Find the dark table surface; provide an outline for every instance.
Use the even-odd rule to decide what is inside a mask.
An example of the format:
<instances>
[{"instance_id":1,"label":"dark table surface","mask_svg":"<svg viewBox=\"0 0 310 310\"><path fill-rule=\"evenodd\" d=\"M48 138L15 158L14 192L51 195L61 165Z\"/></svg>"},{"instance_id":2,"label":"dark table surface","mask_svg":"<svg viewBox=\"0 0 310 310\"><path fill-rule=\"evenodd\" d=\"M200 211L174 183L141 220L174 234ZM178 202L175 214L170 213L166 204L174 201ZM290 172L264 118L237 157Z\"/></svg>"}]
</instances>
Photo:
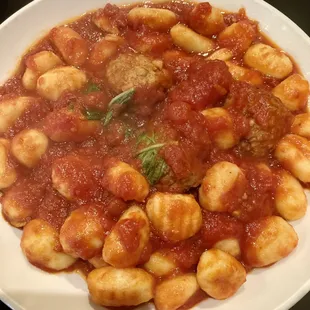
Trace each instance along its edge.
<instances>
[{"instance_id":1,"label":"dark table surface","mask_svg":"<svg viewBox=\"0 0 310 310\"><path fill-rule=\"evenodd\" d=\"M267 2L277 8L289 17L298 25L310 36L310 18L309 14L310 10L310 0L267 0ZM30 0L0 0L0 23L16 11L25 5L32 1ZM291 310L310 310L310 292L297 304ZM3 305L0 300L0 309L7 310L9 309ZM242 305L240 305L240 309L242 309ZM105 1L101 1L104 3Z\"/></svg>"}]
</instances>

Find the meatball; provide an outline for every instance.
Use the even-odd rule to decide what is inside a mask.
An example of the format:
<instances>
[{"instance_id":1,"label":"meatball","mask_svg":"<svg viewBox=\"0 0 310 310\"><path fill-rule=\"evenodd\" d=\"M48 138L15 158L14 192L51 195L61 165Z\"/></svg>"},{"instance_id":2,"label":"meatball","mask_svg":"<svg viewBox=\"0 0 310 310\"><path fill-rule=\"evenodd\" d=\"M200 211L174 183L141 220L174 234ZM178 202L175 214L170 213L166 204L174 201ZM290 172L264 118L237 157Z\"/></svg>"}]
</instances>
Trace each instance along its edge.
<instances>
[{"instance_id":1,"label":"meatball","mask_svg":"<svg viewBox=\"0 0 310 310\"><path fill-rule=\"evenodd\" d=\"M119 93L133 87L141 87L162 86L166 88L170 85L170 78L167 71L161 69L162 65L160 61L138 54L121 54L118 58L110 62L107 67L106 74L107 79L111 86L115 92Z\"/></svg>"},{"instance_id":2,"label":"meatball","mask_svg":"<svg viewBox=\"0 0 310 310\"><path fill-rule=\"evenodd\" d=\"M246 117L249 123L250 127L249 131L244 140L240 143L238 147L241 152L250 154L257 157L263 156L272 151L280 139L289 131L292 119L292 115L288 109L284 106L280 100L264 89L258 88L247 83L241 82L236 82L232 85L229 97L227 98L226 105L227 109L233 114L241 114Z\"/></svg>"}]
</instances>

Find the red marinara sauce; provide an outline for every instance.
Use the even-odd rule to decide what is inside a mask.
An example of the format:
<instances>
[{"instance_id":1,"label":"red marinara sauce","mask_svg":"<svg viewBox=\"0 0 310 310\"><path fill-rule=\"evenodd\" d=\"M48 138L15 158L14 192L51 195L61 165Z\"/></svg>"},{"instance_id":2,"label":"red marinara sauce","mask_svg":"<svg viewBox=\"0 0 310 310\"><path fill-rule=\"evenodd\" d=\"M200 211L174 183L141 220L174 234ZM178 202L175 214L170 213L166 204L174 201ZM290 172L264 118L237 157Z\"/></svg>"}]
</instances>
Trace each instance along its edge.
<instances>
[{"instance_id":1,"label":"red marinara sauce","mask_svg":"<svg viewBox=\"0 0 310 310\"><path fill-rule=\"evenodd\" d=\"M15 75L0 87L0 100L18 96L33 96L36 101L0 138L11 139L22 130L34 128L54 137L38 165L30 169L24 167L10 154L10 163L17 171L18 179L12 187L4 190L4 200L8 194L17 202L21 201L32 216L27 220L38 218L45 220L59 231L71 212L84 205L94 203L101 206L102 212L116 222L130 204L108 192L102 182L106 169L105 162L111 158L125 162L143 173L143 164L137 155L137 147L148 147L148 140L140 139L143 134L154 135L156 143L166 143L158 153L168 166L166 173L156 184L152 184L150 192L192 193L197 199L197 188L201 183L207 169L219 161L227 161L237 164L243 171L248 181L243 199L237 201L238 188L234 188L224 199L224 203L230 205L232 214L203 211L203 222L201 231L191 238L174 244L160 239L155 229L151 228L150 241L141 258L141 264L147 261L153 251L159 250L169 254L177 264L179 272L195 271L201 254L220 240L232 237L242 241L245 224L257 219L275 214L274 197L276 182L272 171L280 166L269 151L258 157L243 148L234 147L228 150L219 150L212 142L217 132L229 128L224 118L208 124L201 111L205 109L224 106L229 98L231 103L228 108L233 120L233 129L243 139L250 131L250 120L242 112L253 97L264 102L268 107L270 90L279 84L280 80L264 76L260 91L248 84L234 81L225 62L207 60L205 55L188 54L174 45L168 32L155 31L145 26L131 25L126 18L132 6L120 7L108 3L105 8L84 15L78 19L68 23L86 42L90 52L94 51L94 45L107 35L94 24L93 17L102 15L107 16L122 38L122 43L112 57L96 68L86 63L79 68L87 75L89 83L80 91L67 91L54 102L44 99L35 91L25 89L22 84L22 77L29 57L41 51L51 51L64 60L61 54L52 42L50 33L26 53ZM119 93L104 73L110 62L117 60L120 55L132 54L133 49L153 60L153 66L166 72L158 87L137 86L134 97L128 106L116 108L108 125L98 127L89 134L84 125L80 129L78 121L86 116L80 111L91 110L100 113L107 113L111 99ZM135 251L139 246L138 233L141 223L122 219L116 226L121 242L129 252ZM248 19L243 9L236 13L223 13L226 26L241 21L249 26L253 41L275 45L259 32L256 23ZM284 115L254 106L250 112L267 128L270 117L274 120L275 140L286 133L289 129L276 122ZM180 22L188 24L194 3L175 1L170 3L146 4L151 7L168 9L176 13ZM62 178L70 181L69 195L75 199L68 199L58 192L52 182L52 166ZM236 46L233 63L243 66L243 56L235 42L224 42L224 46ZM206 298L205 294L200 291L179 309L186 309ZM68 270L78 270L87 275L92 269L89 263L79 261ZM119 69L122 75L128 69L125 65ZM212 37L218 48L217 36ZM294 73L299 71L294 63ZM268 169L262 169L260 165L265 165ZM237 98L232 98L232 92Z\"/></svg>"}]
</instances>

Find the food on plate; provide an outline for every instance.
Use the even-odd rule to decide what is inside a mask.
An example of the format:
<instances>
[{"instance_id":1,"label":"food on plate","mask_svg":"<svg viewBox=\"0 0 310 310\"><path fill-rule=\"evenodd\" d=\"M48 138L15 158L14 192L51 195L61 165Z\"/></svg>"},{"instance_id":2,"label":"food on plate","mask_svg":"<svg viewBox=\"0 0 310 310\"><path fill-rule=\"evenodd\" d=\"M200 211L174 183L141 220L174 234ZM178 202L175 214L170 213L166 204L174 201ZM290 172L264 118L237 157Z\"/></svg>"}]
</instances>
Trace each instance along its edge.
<instances>
[{"instance_id":1,"label":"food on plate","mask_svg":"<svg viewBox=\"0 0 310 310\"><path fill-rule=\"evenodd\" d=\"M35 266L48 272L77 271L85 275L92 303L105 307L134 307L152 301L158 310L189 309L207 298L222 300L233 296L245 282L249 270L270 266L288 256L298 246L298 235L289 222L302 219L307 211L307 198L303 189L310 184L310 117L307 108L309 85L292 58L268 39L260 30L259 23L248 18L244 9L234 12L227 12L207 2L168 1L148 2L122 6L110 4L54 28L24 54L15 75L0 87L0 182L2 213L5 220L14 227L22 229L21 249L28 261Z\"/></svg>"}]
</instances>

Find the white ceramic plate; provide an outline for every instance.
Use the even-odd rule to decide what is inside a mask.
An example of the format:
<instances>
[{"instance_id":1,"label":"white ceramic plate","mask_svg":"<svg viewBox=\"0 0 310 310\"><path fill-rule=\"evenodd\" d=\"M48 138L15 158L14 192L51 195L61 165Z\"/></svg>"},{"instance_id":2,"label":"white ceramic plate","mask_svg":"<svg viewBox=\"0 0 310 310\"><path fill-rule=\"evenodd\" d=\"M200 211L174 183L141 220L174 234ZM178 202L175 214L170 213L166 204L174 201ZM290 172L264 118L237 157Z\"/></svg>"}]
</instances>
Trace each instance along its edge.
<instances>
[{"instance_id":1,"label":"white ceramic plate","mask_svg":"<svg viewBox=\"0 0 310 310\"><path fill-rule=\"evenodd\" d=\"M67 310L76 309L80 310L103 309L90 304L85 281L78 274L62 274L50 275L39 270L29 264L24 257L19 246L21 232L9 226L0 215L0 298L9 305L16 310ZM225 301L208 300L198 305L196 309L241 310L284 310L288 309L304 296L310 289L310 211L305 218L293 224L300 238L299 246L289 257L269 268L257 270L248 275L247 282L235 296ZM103 7L107 1L99 0L36 0L10 18L0 26L0 57L1 61L0 74L0 82L5 81L16 67L20 57L30 45L55 25L89 10ZM258 20L263 31L296 60L305 76L310 82L310 38L289 19L268 4L261 0L215 0L210 2L216 6L228 10L236 11L241 7L245 7L249 17ZM114 3L128 3L128 0L109 0ZM144 309L153 309L152 305L140 307Z\"/></svg>"}]
</instances>

